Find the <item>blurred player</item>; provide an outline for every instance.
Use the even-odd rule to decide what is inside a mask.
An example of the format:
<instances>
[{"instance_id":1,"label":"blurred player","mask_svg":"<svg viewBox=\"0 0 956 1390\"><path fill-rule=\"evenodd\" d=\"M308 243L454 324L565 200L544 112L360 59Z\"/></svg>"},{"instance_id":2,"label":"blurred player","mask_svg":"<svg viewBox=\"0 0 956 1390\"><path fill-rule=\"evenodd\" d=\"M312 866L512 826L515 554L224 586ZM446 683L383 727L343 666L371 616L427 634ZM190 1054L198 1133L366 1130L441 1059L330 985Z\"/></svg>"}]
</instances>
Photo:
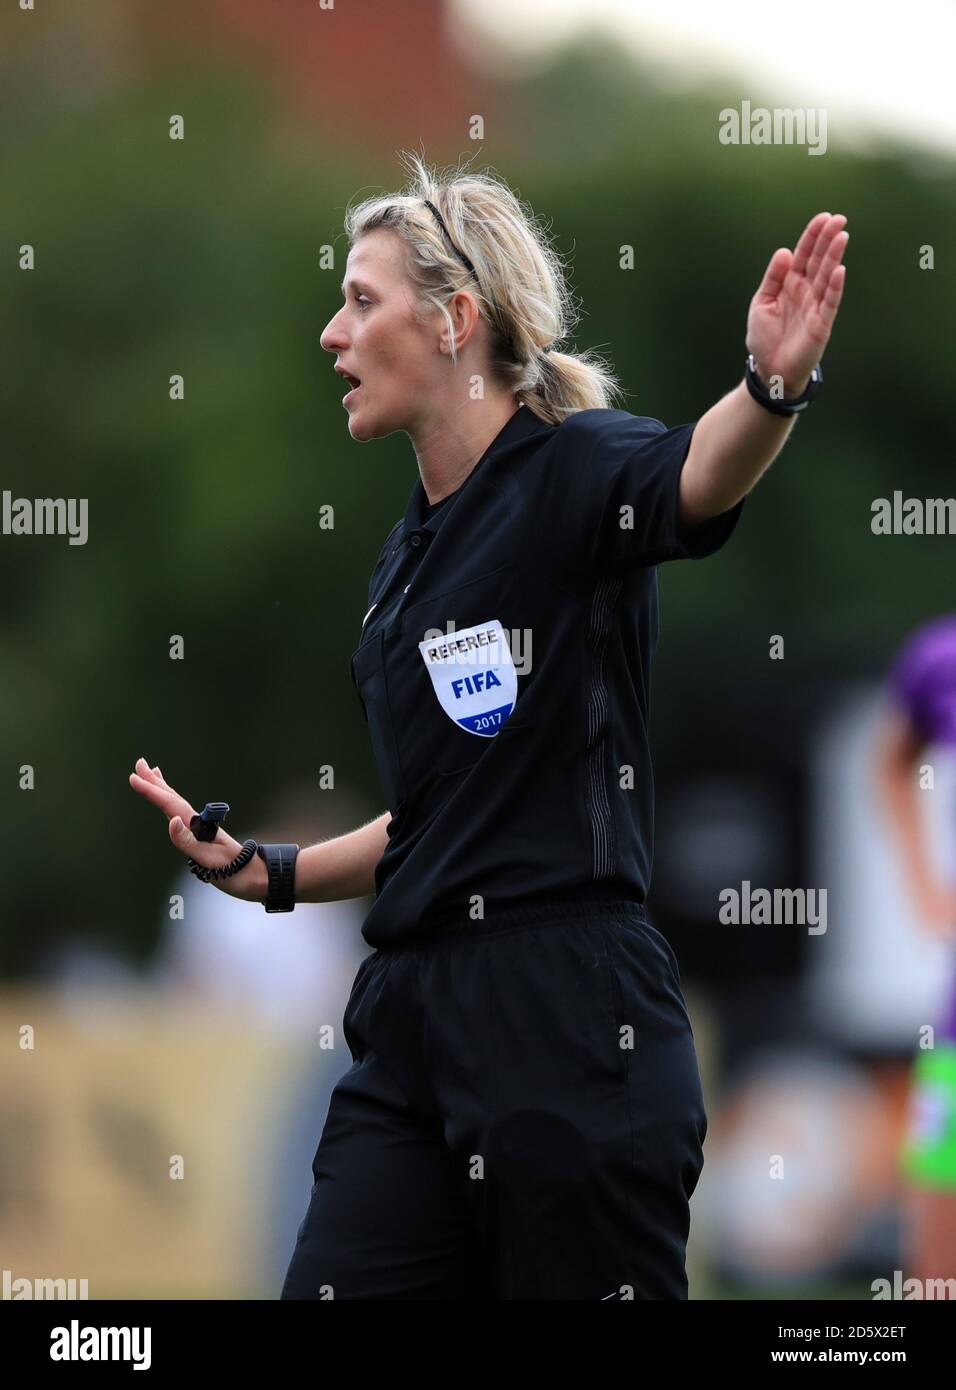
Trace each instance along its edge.
<instances>
[{"instance_id":1,"label":"blurred player","mask_svg":"<svg viewBox=\"0 0 956 1390\"><path fill-rule=\"evenodd\" d=\"M879 779L909 893L922 923L935 934L956 942L956 884L943 878L931 855L921 797L921 771L929 746L956 748L956 613L924 624L907 640L893 662L889 677L891 706L883 727L879 753ZM942 1014L936 1022L931 1046L919 1052L914 1064L910 1119L901 1157L908 1188L907 1273L923 1279L956 1277L956 952L954 948L951 980Z\"/></svg>"}]
</instances>

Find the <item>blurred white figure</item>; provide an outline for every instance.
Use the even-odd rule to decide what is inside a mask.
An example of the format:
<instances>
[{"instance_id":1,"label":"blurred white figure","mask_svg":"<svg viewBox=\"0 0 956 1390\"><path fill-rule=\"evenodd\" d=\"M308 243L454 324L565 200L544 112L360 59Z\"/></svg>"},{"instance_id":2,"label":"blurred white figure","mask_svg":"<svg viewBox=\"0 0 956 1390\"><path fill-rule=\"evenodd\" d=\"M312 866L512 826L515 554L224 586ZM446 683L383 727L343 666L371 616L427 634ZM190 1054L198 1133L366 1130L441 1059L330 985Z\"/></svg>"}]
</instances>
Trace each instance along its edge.
<instances>
[{"instance_id":1,"label":"blurred white figure","mask_svg":"<svg viewBox=\"0 0 956 1390\"><path fill-rule=\"evenodd\" d=\"M759 1059L725 1097L712 1136L694 1210L701 1236L724 1271L750 1284L798 1283L832 1274L855 1245L885 1197L885 1155L892 1152L892 1127L881 1092L862 1067L817 1053L782 1048Z\"/></svg>"},{"instance_id":2,"label":"blurred white figure","mask_svg":"<svg viewBox=\"0 0 956 1390\"><path fill-rule=\"evenodd\" d=\"M183 896L183 917L169 921L167 937L154 965L154 982L248 1021L255 1020L271 1033L290 1038L316 1036L321 1025L334 1023L338 1037L351 983L367 948L360 934L364 913L362 901L296 905L292 913L266 914L262 906L238 900L195 878L186 868L170 890Z\"/></svg>"},{"instance_id":3,"label":"blurred white figure","mask_svg":"<svg viewBox=\"0 0 956 1390\"><path fill-rule=\"evenodd\" d=\"M291 913L266 913L261 904L243 902L196 878L184 864L169 892L182 895L182 917L169 919L166 937L154 960L153 981L248 1021L257 1020L268 1032L290 1039L316 1038L322 1025L334 1024L338 1046L346 1001L358 966L369 949L360 933L367 907L366 900L297 904ZM338 832L349 823L341 792L336 794L337 827L326 826L316 814L315 803L322 794L311 789L283 799L277 813L255 831L229 826L230 832L241 841L251 834L261 842L295 842L303 848Z\"/></svg>"}]
</instances>

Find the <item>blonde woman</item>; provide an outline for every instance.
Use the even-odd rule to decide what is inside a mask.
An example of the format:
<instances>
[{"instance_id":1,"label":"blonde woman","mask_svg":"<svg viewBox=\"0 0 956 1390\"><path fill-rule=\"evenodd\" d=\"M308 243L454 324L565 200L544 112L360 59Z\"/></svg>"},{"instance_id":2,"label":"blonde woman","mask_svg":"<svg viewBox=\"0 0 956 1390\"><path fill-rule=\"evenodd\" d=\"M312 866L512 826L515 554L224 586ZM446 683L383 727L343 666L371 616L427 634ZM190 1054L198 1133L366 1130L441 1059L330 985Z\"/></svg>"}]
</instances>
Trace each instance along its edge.
<instances>
[{"instance_id":1,"label":"blonde woman","mask_svg":"<svg viewBox=\"0 0 956 1390\"><path fill-rule=\"evenodd\" d=\"M343 402L352 439L361 443L403 431L413 443L418 471L404 516L389 532L374 567L351 669L366 717L388 812L353 833L296 851L287 889L269 879L265 852L216 886L272 907L376 894L362 931L374 951L359 966L344 1020L353 1065L336 1086L313 1164L314 1186L281 1296L290 1299L685 1299L689 1203L702 1167L706 1121L694 1044L672 949L646 916L654 815L647 718L650 669L658 629L657 564L716 552L734 529L746 496L819 386L819 362L843 293L844 216L818 213L793 250L776 250L749 310L748 377L695 422L674 427L610 407L615 380L590 354L554 351L573 325L561 263L534 217L503 181L488 173L436 174L412 156L409 187L349 209L344 302L320 338L349 388ZM194 811L141 760L132 783L168 814L173 843L204 866L226 866L241 848L221 828L208 844L187 829Z\"/></svg>"}]
</instances>

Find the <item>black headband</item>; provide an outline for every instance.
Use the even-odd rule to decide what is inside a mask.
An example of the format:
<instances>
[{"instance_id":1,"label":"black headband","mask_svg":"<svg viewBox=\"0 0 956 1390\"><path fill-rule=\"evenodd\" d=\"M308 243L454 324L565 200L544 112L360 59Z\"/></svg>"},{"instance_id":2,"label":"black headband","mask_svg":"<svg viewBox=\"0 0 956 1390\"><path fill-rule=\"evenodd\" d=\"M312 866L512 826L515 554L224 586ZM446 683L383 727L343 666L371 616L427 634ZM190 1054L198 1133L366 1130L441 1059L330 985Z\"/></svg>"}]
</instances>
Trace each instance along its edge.
<instances>
[{"instance_id":1,"label":"black headband","mask_svg":"<svg viewBox=\"0 0 956 1390\"><path fill-rule=\"evenodd\" d=\"M478 277L471 260L460 251L450 236L446 225L437 208L427 198L423 200L434 216L452 249L456 255L469 270L477 281ZM544 355L553 350L554 343L548 345L541 350Z\"/></svg>"},{"instance_id":2,"label":"black headband","mask_svg":"<svg viewBox=\"0 0 956 1390\"><path fill-rule=\"evenodd\" d=\"M458 249L451 237L443 219L435 206L429 200L424 199L425 204L430 210L439 224L451 248L476 279L478 279L474 266L468 257Z\"/></svg>"}]
</instances>

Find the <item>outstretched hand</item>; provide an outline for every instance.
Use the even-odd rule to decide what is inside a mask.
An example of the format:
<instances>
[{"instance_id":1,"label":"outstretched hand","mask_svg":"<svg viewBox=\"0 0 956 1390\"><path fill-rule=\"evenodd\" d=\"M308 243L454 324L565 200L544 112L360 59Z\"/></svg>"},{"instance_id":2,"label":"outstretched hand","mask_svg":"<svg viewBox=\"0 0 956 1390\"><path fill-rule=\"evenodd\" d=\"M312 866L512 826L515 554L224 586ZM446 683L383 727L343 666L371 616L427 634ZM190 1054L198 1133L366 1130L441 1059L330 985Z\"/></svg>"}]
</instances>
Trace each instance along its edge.
<instances>
[{"instance_id":1,"label":"outstretched hand","mask_svg":"<svg viewBox=\"0 0 956 1390\"><path fill-rule=\"evenodd\" d=\"M219 868L228 864L241 852L242 846L220 826L213 841L199 841L190 829L191 818L197 813L189 802L167 784L159 767L151 768L145 758L140 757L135 764L136 771L130 774L129 781L132 788L159 808L168 819L169 838L181 852L205 868ZM266 866L256 854L249 863L236 873L225 879L211 880L215 887L241 900L263 902L269 885Z\"/></svg>"},{"instance_id":2,"label":"outstretched hand","mask_svg":"<svg viewBox=\"0 0 956 1390\"><path fill-rule=\"evenodd\" d=\"M758 374L766 384L772 375L782 377L786 399L803 393L813 368L823 356L842 297L847 268L841 262L850 234L843 229L847 220L844 215L821 212L813 217L804 230L794 251L782 246L775 251L748 311L746 346L755 359Z\"/></svg>"}]
</instances>

